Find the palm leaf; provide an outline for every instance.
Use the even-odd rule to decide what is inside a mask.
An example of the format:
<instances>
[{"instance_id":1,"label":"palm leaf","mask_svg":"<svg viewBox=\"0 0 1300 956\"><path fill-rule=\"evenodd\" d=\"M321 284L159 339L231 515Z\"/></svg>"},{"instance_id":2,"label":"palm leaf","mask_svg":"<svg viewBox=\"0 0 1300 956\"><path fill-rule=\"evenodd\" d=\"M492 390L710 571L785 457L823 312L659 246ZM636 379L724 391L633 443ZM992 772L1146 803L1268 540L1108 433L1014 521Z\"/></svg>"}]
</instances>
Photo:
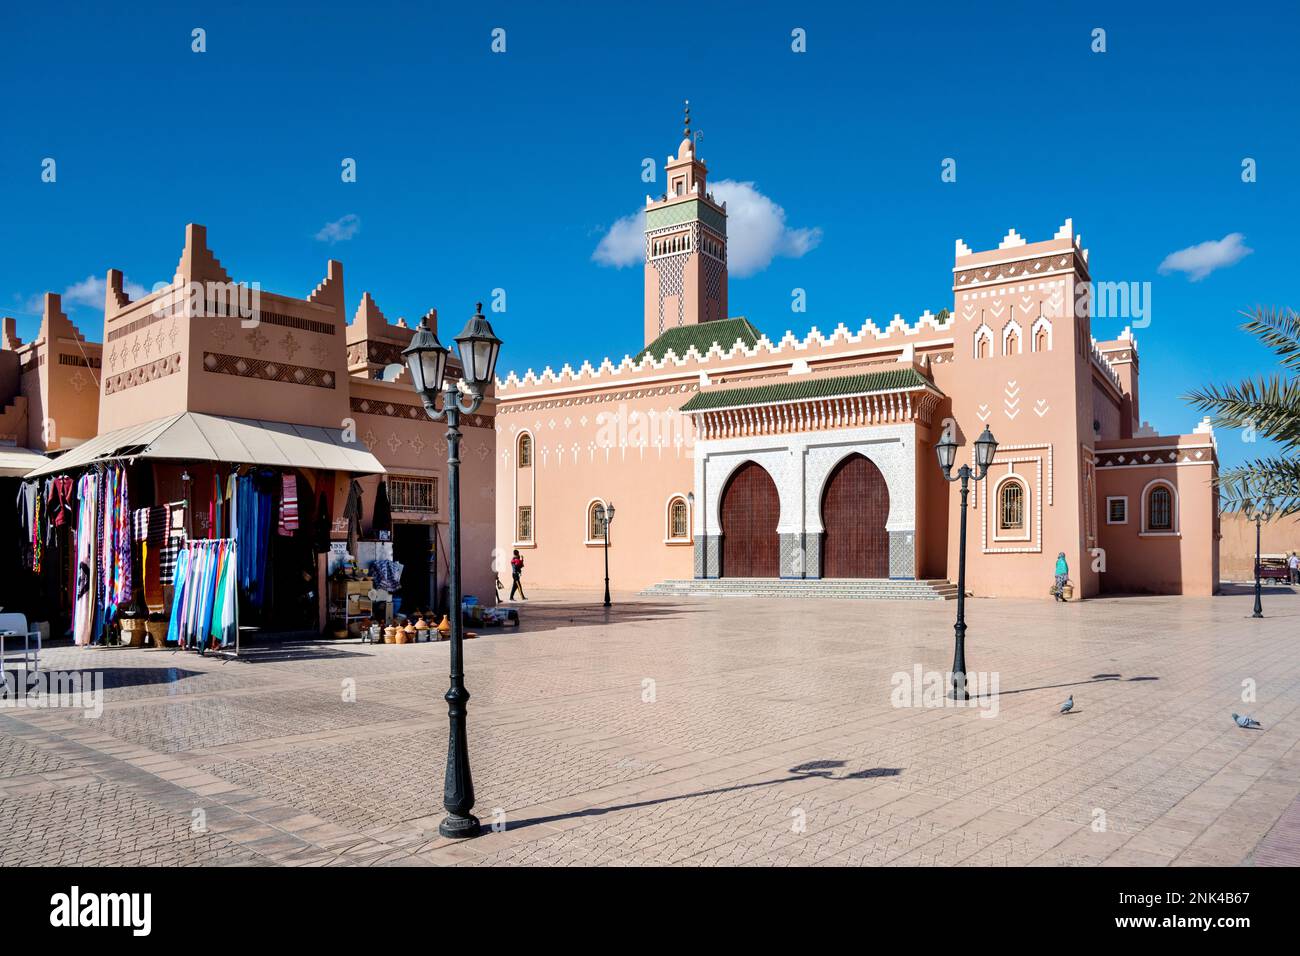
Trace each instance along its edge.
<instances>
[{"instance_id":1,"label":"palm leaf","mask_svg":"<svg viewBox=\"0 0 1300 956\"><path fill-rule=\"evenodd\" d=\"M1253 312L1242 312L1249 320L1242 328L1258 337L1279 356L1282 367L1292 369L1300 369L1300 317L1293 308L1265 308L1258 305Z\"/></svg>"},{"instance_id":2,"label":"palm leaf","mask_svg":"<svg viewBox=\"0 0 1300 956\"><path fill-rule=\"evenodd\" d=\"M1238 466L1221 471L1217 480L1220 493L1221 510L1252 514L1257 510L1269 510L1277 517L1300 514L1300 458L1269 457L1255 459Z\"/></svg>"},{"instance_id":3,"label":"palm leaf","mask_svg":"<svg viewBox=\"0 0 1300 956\"><path fill-rule=\"evenodd\" d=\"M1283 379L1279 374L1253 380L1247 379L1239 385L1210 386L1190 392L1183 398L1201 411L1211 412L1214 427L1254 429L1260 435L1278 442L1288 449L1300 448L1300 379Z\"/></svg>"}]
</instances>

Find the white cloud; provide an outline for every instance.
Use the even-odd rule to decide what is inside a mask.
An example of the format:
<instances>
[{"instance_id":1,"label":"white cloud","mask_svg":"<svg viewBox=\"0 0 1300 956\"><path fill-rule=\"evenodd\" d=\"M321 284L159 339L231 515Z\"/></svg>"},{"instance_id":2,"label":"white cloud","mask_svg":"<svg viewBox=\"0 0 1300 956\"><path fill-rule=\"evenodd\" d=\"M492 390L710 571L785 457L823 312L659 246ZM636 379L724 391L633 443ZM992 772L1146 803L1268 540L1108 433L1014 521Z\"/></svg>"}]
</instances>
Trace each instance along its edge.
<instances>
[{"instance_id":1,"label":"white cloud","mask_svg":"<svg viewBox=\"0 0 1300 956\"><path fill-rule=\"evenodd\" d=\"M592 259L600 264L620 268L643 262L645 245L644 233L644 211L642 210L616 221L602 238L592 255Z\"/></svg>"},{"instance_id":2,"label":"white cloud","mask_svg":"<svg viewBox=\"0 0 1300 956\"><path fill-rule=\"evenodd\" d=\"M819 227L793 229L787 226L785 210L755 188L754 183L723 180L714 184L711 189L716 201L727 203L728 269L730 275L740 277L752 275L766 268L776 256L800 258L820 244L822 232ZM596 263L620 268L641 263L644 258L644 209L616 221L602 238L591 257Z\"/></svg>"},{"instance_id":3,"label":"white cloud","mask_svg":"<svg viewBox=\"0 0 1300 956\"><path fill-rule=\"evenodd\" d=\"M1157 269L1163 276L1172 272L1186 272L1191 282L1199 281L1215 270L1233 265L1254 251L1243 243L1244 235L1240 233L1230 233L1220 240L1210 240L1167 255Z\"/></svg>"},{"instance_id":4,"label":"white cloud","mask_svg":"<svg viewBox=\"0 0 1300 956\"><path fill-rule=\"evenodd\" d=\"M332 244L350 239L358 233L360 228L360 217L355 214L348 214L335 221L327 223L317 232L314 239Z\"/></svg>"},{"instance_id":5,"label":"white cloud","mask_svg":"<svg viewBox=\"0 0 1300 956\"><path fill-rule=\"evenodd\" d=\"M106 285L106 277L91 275L68 287L62 294L61 300L63 305L81 306L102 310L105 305ZM124 280L124 290L131 300L138 300L150 293L139 283Z\"/></svg>"}]
</instances>

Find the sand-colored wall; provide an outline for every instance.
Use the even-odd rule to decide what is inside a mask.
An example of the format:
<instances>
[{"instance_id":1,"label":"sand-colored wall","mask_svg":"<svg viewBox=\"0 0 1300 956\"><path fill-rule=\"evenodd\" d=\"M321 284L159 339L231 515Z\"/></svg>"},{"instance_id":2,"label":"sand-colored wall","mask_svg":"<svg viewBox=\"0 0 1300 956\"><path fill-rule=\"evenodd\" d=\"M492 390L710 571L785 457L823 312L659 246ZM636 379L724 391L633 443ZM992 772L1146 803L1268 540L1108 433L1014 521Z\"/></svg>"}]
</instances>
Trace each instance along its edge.
<instances>
[{"instance_id":1,"label":"sand-colored wall","mask_svg":"<svg viewBox=\"0 0 1300 956\"><path fill-rule=\"evenodd\" d=\"M1236 513L1222 515L1220 522L1221 533L1220 546L1220 574L1223 581L1244 581L1253 580L1256 549L1256 529L1254 521ZM1260 544L1262 554L1279 554L1300 553L1300 517L1293 516L1262 523L1260 527Z\"/></svg>"}]
</instances>

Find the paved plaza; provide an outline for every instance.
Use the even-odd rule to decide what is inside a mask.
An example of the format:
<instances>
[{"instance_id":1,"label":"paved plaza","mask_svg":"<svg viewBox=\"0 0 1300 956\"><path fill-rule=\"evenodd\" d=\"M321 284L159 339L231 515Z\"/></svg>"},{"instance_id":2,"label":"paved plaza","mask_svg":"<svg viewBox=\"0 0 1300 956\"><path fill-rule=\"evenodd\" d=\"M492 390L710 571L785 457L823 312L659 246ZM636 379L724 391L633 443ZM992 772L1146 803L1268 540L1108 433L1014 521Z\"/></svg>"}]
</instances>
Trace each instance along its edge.
<instances>
[{"instance_id":1,"label":"paved plaza","mask_svg":"<svg viewBox=\"0 0 1300 956\"><path fill-rule=\"evenodd\" d=\"M549 595L521 606L522 628L486 632L466 645L470 745L483 837L455 845L437 835L446 747L447 644L380 646L322 642L258 648L238 662L153 650L52 648L42 662L49 669L101 671L105 682L102 715L89 719L70 709L0 708L0 862L4 865L469 865L1016 865L1232 865L1300 862L1300 595L1269 593L1265 621L1250 620L1250 596L1113 598L1059 606L1048 601L970 600L967 666L996 680L999 693L962 708L938 705L924 675L951 666L953 602L648 599L625 595L608 614L588 595ZM1232 711L1255 715L1263 729L1239 729ZM1257 701L1242 704L1243 682L1253 682ZM1057 713L1072 693L1074 713Z\"/></svg>"}]
</instances>

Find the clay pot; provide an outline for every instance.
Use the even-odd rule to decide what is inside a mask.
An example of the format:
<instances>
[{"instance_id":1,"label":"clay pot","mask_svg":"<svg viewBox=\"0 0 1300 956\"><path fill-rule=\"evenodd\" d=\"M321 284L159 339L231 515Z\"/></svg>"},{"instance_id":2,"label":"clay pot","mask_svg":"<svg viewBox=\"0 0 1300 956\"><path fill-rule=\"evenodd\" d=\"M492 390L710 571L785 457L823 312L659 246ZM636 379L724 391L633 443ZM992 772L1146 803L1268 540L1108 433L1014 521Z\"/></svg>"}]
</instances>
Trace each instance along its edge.
<instances>
[{"instance_id":1,"label":"clay pot","mask_svg":"<svg viewBox=\"0 0 1300 956\"><path fill-rule=\"evenodd\" d=\"M398 628L391 624L384 628L383 635L383 642L389 644L396 643L396 633Z\"/></svg>"},{"instance_id":2,"label":"clay pot","mask_svg":"<svg viewBox=\"0 0 1300 956\"><path fill-rule=\"evenodd\" d=\"M442 620L437 627L440 640L445 640L449 638L451 627L448 615L444 615Z\"/></svg>"}]
</instances>

